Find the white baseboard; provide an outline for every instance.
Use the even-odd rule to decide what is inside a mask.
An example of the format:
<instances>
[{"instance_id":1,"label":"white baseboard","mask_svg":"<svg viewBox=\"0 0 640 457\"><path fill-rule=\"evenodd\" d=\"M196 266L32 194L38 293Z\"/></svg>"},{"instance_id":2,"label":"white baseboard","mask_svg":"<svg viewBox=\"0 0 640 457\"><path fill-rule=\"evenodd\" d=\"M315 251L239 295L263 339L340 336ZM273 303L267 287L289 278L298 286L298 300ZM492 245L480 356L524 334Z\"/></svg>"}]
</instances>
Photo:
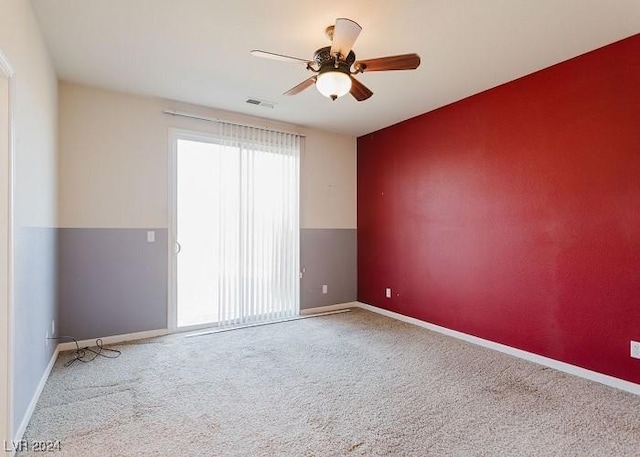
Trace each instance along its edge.
<instances>
[{"instance_id":1,"label":"white baseboard","mask_svg":"<svg viewBox=\"0 0 640 457\"><path fill-rule=\"evenodd\" d=\"M14 433L14 442L19 442L22 438L31 418L41 394L43 390L60 351L59 344L55 349L55 350L38 384L31 400L20 424Z\"/></svg>"},{"instance_id":2,"label":"white baseboard","mask_svg":"<svg viewBox=\"0 0 640 457\"><path fill-rule=\"evenodd\" d=\"M169 333L167 329L160 329L156 330L147 331L103 337L100 338L104 345L110 345L125 342L166 335ZM77 349L75 344L72 340L71 342L65 342L58 345L59 352ZM80 348L95 346L96 340L95 338L93 339L89 339L78 341Z\"/></svg>"},{"instance_id":3,"label":"white baseboard","mask_svg":"<svg viewBox=\"0 0 640 457\"><path fill-rule=\"evenodd\" d=\"M300 314L302 315L315 314L346 309L360 306L358 302L347 302L345 303L335 304L333 305L323 306L311 308L300 310Z\"/></svg>"},{"instance_id":4,"label":"white baseboard","mask_svg":"<svg viewBox=\"0 0 640 457\"><path fill-rule=\"evenodd\" d=\"M640 395L640 384L634 383L563 362L519 349L453 330L370 305L360 302L356 302L353 306L377 313L394 319L415 325L474 344L498 351L545 366L573 375L638 395Z\"/></svg>"}]
</instances>

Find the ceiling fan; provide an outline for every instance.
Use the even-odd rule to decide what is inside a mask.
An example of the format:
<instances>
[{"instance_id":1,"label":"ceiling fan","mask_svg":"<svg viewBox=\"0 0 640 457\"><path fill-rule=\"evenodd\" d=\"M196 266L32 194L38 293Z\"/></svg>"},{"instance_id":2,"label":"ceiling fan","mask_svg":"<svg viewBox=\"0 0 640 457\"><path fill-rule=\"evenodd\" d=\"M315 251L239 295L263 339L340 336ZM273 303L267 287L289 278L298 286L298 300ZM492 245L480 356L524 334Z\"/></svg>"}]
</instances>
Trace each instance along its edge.
<instances>
[{"instance_id":1,"label":"ceiling fan","mask_svg":"<svg viewBox=\"0 0 640 457\"><path fill-rule=\"evenodd\" d=\"M337 18L335 24L326 28L326 33L332 42L331 46L323 47L315 51L313 60L309 60L260 50L252 50L251 54L257 57L267 58L282 61L306 64L306 69L316 74L284 93L284 95L295 95L314 84L321 94L334 100L349 93L358 101L364 101L373 95L372 91L355 79L353 75L367 71L407 70L416 69L420 64L420 56L414 53L363 60L357 60L352 48L362 29L360 25L348 18Z\"/></svg>"}]
</instances>

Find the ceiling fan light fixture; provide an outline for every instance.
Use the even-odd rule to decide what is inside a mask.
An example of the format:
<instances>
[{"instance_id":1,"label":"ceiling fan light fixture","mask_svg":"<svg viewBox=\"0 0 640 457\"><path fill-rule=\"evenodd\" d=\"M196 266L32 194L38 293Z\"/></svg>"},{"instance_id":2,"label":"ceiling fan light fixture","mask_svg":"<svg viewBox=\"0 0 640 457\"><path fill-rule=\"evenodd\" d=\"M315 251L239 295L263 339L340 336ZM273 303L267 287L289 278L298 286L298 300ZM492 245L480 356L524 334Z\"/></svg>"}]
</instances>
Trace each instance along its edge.
<instances>
[{"instance_id":1,"label":"ceiling fan light fixture","mask_svg":"<svg viewBox=\"0 0 640 457\"><path fill-rule=\"evenodd\" d=\"M332 71L326 71L322 72L317 76L316 85L319 92L323 95L334 100L350 92L352 83L350 76L344 72L339 70L334 70Z\"/></svg>"}]
</instances>

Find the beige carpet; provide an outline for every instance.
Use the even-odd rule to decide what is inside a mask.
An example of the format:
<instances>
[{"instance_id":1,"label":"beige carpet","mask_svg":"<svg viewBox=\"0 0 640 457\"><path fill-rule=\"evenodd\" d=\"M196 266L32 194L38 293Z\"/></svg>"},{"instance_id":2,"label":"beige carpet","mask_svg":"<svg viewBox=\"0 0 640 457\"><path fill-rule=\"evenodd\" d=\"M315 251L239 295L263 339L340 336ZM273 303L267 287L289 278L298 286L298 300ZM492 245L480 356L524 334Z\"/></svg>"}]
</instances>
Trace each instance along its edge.
<instances>
[{"instance_id":1,"label":"beige carpet","mask_svg":"<svg viewBox=\"0 0 640 457\"><path fill-rule=\"evenodd\" d=\"M419 456L640 456L640 397L568 375L361 310L354 312L190 338L174 335L118 346L123 352L121 358L63 367L69 356L64 354L57 362L26 433L25 439L60 440L63 451L49 455L84 456Z\"/></svg>"}]
</instances>

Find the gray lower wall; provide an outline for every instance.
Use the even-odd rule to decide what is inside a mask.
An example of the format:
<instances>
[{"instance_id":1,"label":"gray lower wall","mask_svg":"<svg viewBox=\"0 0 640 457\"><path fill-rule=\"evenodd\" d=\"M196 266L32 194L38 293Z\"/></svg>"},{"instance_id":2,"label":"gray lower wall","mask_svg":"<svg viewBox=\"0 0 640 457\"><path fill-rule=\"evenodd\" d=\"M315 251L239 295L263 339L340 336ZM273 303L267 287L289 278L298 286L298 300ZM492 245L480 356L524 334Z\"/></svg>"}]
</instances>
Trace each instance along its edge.
<instances>
[{"instance_id":1,"label":"gray lower wall","mask_svg":"<svg viewBox=\"0 0 640 457\"><path fill-rule=\"evenodd\" d=\"M59 312L58 335L68 335L84 339L167 328L168 268L167 229L60 228L57 235L58 245L58 304ZM355 301L357 296L356 263L356 229L302 229L300 238L301 248L301 267L305 272L301 281L301 309L305 309ZM156 240L152 243L147 242L147 230L156 231ZM328 285L328 294L322 294L322 284Z\"/></svg>"},{"instance_id":2,"label":"gray lower wall","mask_svg":"<svg viewBox=\"0 0 640 457\"><path fill-rule=\"evenodd\" d=\"M55 299L56 295L56 228L20 227L14 233L14 352L13 381L14 432L24 418L34 394L53 354L56 346L54 342L48 342L45 337L46 333L50 332L52 320L56 319Z\"/></svg>"},{"instance_id":3,"label":"gray lower wall","mask_svg":"<svg viewBox=\"0 0 640 457\"><path fill-rule=\"evenodd\" d=\"M58 231L59 254L58 259L58 297L60 322L58 335L70 335L80 339L92 338L167 328L167 300L168 266L167 229L63 228ZM155 242L147 242L147 230L155 230Z\"/></svg>"},{"instance_id":4,"label":"gray lower wall","mask_svg":"<svg viewBox=\"0 0 640 457\"><path fill-rule=\"evenodd\" d=\"M356 252L357 246L356 229L302 229L300 238L301 268L304 272L301 282L301 309L305 309L355 301L357 297L357 257ZM328 294L322 294L322 285L328 285Z\"/></svg>"}]
</instances>

